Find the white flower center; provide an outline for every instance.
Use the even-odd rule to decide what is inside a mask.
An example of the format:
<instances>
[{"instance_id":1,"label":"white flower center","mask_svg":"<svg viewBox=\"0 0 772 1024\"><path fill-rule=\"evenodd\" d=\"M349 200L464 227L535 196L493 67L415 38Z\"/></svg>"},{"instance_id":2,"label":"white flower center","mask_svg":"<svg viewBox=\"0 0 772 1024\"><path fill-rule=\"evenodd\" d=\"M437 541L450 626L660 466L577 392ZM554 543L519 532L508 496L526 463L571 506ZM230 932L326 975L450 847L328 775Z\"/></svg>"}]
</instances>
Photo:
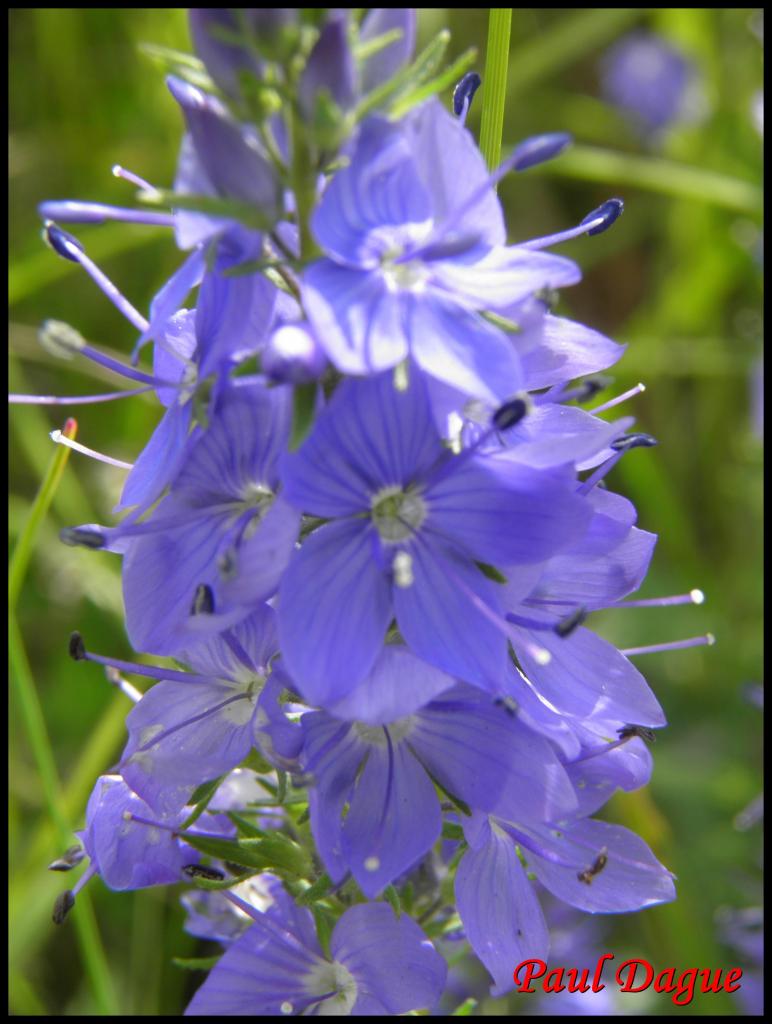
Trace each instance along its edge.
<instances>
[{"instance_id":1,"label":"white flower center","mask_svg":"<svg viewBox=\"0 0 772 1024\"><path fill-rule=\"evenodd\" d=\"M371 507L372 519L382 539L390 543L402 541L410 537L423 523L427 514L427 508L422 496L409 488L405 492L398 486L391 486L382 489L372 498Z\"/></svg>"}]
</instances>

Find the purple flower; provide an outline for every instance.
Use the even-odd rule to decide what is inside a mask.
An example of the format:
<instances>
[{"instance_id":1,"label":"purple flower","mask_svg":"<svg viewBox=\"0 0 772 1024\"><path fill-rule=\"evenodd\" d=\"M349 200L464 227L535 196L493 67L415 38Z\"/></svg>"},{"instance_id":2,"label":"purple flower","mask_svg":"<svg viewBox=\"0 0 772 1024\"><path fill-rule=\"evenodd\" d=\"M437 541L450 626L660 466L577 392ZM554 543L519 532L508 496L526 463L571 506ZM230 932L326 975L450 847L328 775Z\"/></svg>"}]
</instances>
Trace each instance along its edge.
<instances>
[{"instance_id":1,"label":"purple flower","mask_svg":"<svg viewBox=\"0 0 772 1024\"><path fill-rule=\"evenodd\" d=\"M278 651L274 610L264 605L236 626L180 655L195 673L187 680L184 673L174 673L174 680L162 679L143 696L127 717L129 740L119 768L126 781L157 813L173 814L186 804L197 785L229 772L244 760L256 745L267 757L280 763L293 759L300 746L299 730L291 725L278 707L278 698L287 680L271 674L270 663Z\"/></svg>"},{"instance_id":2,"label":"purple flower","mask_svg":"<svg viewBox=\"0 0 772 1024\"><path fill-rule=\"evenodd\" d=\"M481 311L507 308L544 287L572 284L579 280L579 269L569 260L520 247L507 247L502 213L483 161L467 131L435 101L430 101L398 125L374 116L363 123L351 153L350 164L334 176L312 218L312 231L327 257L311 265L302 276L303 305L332 362L346 374L370 374L396 365L410 355L429 374L473 395L493 401L512 395L524 383L520 363L507 335L480 316Z\"/></svg>"},{"instance_id":3,"label":"purple flower","mask_svg":"<svg viewBox=\"0 0 772 1024\"><path fill-rule=\"evenodd\" d=\"M86 829L78 834L91 861L89 874L98 873L110 889L125 890L174 883L183 880L182 867L198 861L200 855L175 836L173 829L182 824L187 813L182 810L156 825L157 816L145 802L131 790L119 775L106 775L99 778L90 798L86 812Z\"/></svg>"},{"instance_id":4,"label":"purple flower","mask_svg":"<svg viewBox=\"0 0 772 1024\"><path fill-rule=\"evenodd\" d=\"M472 808L492 810L539 822L574 809L576 802L570 783L548 743L473 687L459 684L435 697L423 708L396 720L374 710L379 703L384 710L415 679L423 685L426 668L403 648L387 646L371 676L347 702L349 711L371 710L366 721L343 722L324 712L306 713L301 720L304 737L303 764L315 780L308 792L315 843L334 882L351 872L366 895L374 896L426 854L440 836L442 813L433 782Z\"/></svg>"},{"instance_id":5,"label":"purple flower","mask_svg":"<svg viewBox=\"0 0 772 1024\"><path fill-rule=\"evenodd\" d=\"M177 652L207 633L230 626L275 592L294 545L299 517L277 492L279 488L277 460L287 444L292 399L288 388L266 388L263 383L243 378L232 381L221 394L208 428L197 426L188 438L181 463L170 490L148 519L102 531L108 546L124 553L123 584L128 632L134 648L159 654ZM204 586L210 598L208 614L197 614L196 597Z\"/></svg>"},{"instance_id":6,"label":"purple flower","mask_svg":"<svg viewBox=\"0 0 772 1024\"><path fill-rule=\"evenodd\" d=\"M447 972L445 963L419 928L405 913L398 918L387 904L360 904L349 908L339 919L330 938L329 955L324 955L316 937L312 912L296 906L277 883L270 892L275 901L263 914L252 910L253 924L227 950L189 1004L185 1015L225 1016L230 1015L393 1015L435 1006L441 995Z\"/></svg>"},{"instance_id":7,"label":"purple flower","mask_svg":"<svg viewBox=\"0 0 772 1024\"><path fill-rule=\"evenodd\" d=\"M281 582L279 606L280 641L287 668L308 700L325 706L345 696L368 674L380 652L392 616L409 647L422 658L454 676L495 691L500 689L507 664L508 625L504 619L499 585L486 577L479 564L533 564L560 550L584 532L590 508L575 491L574 474L569 465L539 471L510 459L468 450L455 456L443 444L434 427L423 376L411 365L407 386L398 390L390 372L368 380L344 382L301 449L283 460L284 498L299 510L332 520L313 531L293 557Z\"/></svg>"},{"instance_id":8,"label":"purple flower","mask_svg":"<svg viewBox=\"0 0 772 1024\"><path fill-rule=\"evenodd\" d=\"M493 995L500 995L513 987L512 967L526 958L548 959L549 935L538 898L525 870L531 871L548 890L565 902L589 913L616 913L627 912L674 899L675 892L671 874L656 859L642 839L622 827L591 819L536 825L525 825L479 814L463 822L469 848L460 861L455 883L457 905L469 943L494 978Z\"/></svg>"}]
</instances>

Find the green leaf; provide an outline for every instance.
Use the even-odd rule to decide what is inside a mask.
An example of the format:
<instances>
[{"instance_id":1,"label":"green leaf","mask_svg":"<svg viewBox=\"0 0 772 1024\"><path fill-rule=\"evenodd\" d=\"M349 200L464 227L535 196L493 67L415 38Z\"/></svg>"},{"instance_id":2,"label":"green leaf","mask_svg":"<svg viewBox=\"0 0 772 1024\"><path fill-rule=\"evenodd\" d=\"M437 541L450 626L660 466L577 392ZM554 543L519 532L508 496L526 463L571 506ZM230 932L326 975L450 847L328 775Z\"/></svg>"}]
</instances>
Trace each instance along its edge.
<instances>
[{"instance_id":1,"label":"green leaf","mask_svg":"<svg viewBox=\"0 0 772 1024\"><path fill-rule=\"evenodd\" d=\"M237 812L229 811L228 816L237 828L240 837L259 838L265 837L266 832Z\"/></svg>"},{"instance_id":2,"label":"green leaf","mask_svg":"<svg viewBox=\"0 0 772 1024\"><path fill-rule=\"evenodd\" d=\"M364 61L402 38L403 34L402 29L396 28L390 30L364 42L359 41L353 48L354 55L357 60Z\"/></svg>"}]
</instances>

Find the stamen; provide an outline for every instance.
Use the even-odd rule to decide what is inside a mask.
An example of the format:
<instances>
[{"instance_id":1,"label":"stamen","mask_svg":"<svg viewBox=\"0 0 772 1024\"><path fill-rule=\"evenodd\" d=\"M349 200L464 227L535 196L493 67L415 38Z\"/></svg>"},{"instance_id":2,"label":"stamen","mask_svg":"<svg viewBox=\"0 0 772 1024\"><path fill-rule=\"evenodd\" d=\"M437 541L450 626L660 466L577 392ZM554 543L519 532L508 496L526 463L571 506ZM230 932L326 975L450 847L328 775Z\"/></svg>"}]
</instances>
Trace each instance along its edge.
<instances>
[{"instance_id":1,"label":"stamen","mask_svg":"<svg viewBox=\"0 0 772 1024\"><path fill-rule=\"evenodd\" d=\"M537 250L550 247L583 235L596 235L608 229L620 216L624 207L623 201L619 199L610 199L586 216L576 228L520 243L518 247Z\"/></svg>"},{"instance_id":2,"label":"stamen","mask_svg":"<svg viewBox=\"0 0 772 1024\"><path fill-rule=\"evenodd\" d=\"M144 694L121 676L117 669L112 666L106 666L105 671L105 676L110 684L120 690L121 692L135 703L139 702Z\"/></svg>"},{"instance_id":3,"label":"stamen","mask_svg":"<svg viewBox=\"0 0 772 1024\"><path fill-rule=\"evenodd\" d=\"M55 443L64 445L72 449L88 456L96 460L121 469L130 470L133 468L133 464L104 455L93 450L65 436L60 430L57 429L50 432L49 436Z\"/></svg>"},{"instance_id":4,"label":"stamen","mask_svg":"<svg viewBox=\"0 0 772 1024\"><path fill-rule=\"evenodd\" d=\"M80 405L101 403L134 396L154 390L154 386L148 384L139 388L87 396L47 396L16 394L8 394L8 401L12 404L61 405Z\"/></svg>"},{"instance_id":5,"label":"stamen","mask_svg":"<svg viewBox=\"0 0 772 1024\"><path fill-rule=\"evenodd\" d=\"M52 862L48 866L48 870L57 871L69 871L80 863L85 858L86 854L84 849L80 844L76 844L67 849L63 855Z\"/></svg>"},{"instance_id":6,"label":"stamen","mask_svg":"<svg viewBox=\"0 0 772 1024\"><path fill-rule=\"evenodd\" d=\"M89 661L126 672L160 680L166 680L188 682L200 682L211 684L217 677L209 676L129 662L119 659L105 657L86 650L81 634L77 632L72 632L69 643L69 654L76 661Z\"/></svg>"},{"instance_id":7,"label":"stamen","mask_svg":"<svg viewBox=\"0 0 772 1024\"><path fill-rule=\"evenodd\" d=\"M192 615L199 615L203 614L210 615L214 613L215 607L213 591L211 587L205 584L200 584L196 589L190 613Z\"/></svg>"},{"instance_id":8,"label":"stamen","mask_svg":"<svg viewBox=\"0 0 772 1024\"><path fill-rule=\"evenodd\" d=\"M53 923L59 925L63 923L67 915L75 904L75 896L71 890L66 890L57 896L54 905L52 916Z\"/></svg>"},{"instance_id":9,"label":"stamen","mask_svg":"<svg viewBox=\"0 0 772 1024\"><path fill-rule=\"evenodd\" d=\"M618 730L617 730L620 740L626 740L630 738L637 737L642 739L649 744L653 744L656 740L655 732L651 728L640 725L633 724L629 724Z\"/></svg>"},{"instance_id":10,"label":"stamen","mask_svg":"<svg viewBox=\"0 0 772 1024\"><path fill-rule=\"evenodd\" d=\"M548 161L558 156L573 140L571 135L567 133L547 133L526 139L516 147L510 159L512 169L519 172Z\"/></svg>"},{"instance_id":11,"label":"stamen","mask_svg":"<svg viewBox=\"0 0 772 1024\"><path fill-rule=\"evenodd\" d=\"M481 83L481 77L477 72L471 71L465 74L455 87L453 94L453 108L454 112L459 119L462 125L464 125L474 96Z\"/></svg>"},{"instance_id":12,"label":"stamen","mask_svg":"<svg viewBox=\"0 0 772 1024\"><path fill-rule=\"evenodd\" d=\"M621 436L613 441L608 446L616 453L603 463L578 487L577 492L582 495L588 494L595 486L599 484L627 451L637 447L652 447L658 444L657 440L650 435L642 433L634 433Z\"/></svg>"},{"instance_id":13,"label":"stamen","mask_svg":"<svg viewBox=\"0 0 772 1024\"><path fill-rule=\"evenodd\" d=\"M631 600L633 601L619 601L604 607L611 608L646 607L659 607L691 604L700 605L704 603L705 599L704 593L700 590L695 588L687 594L658 598Z\"/></svg>"},{"instance_id":14,"label":"stamen","mask_svg":"<svg viewBox=\"0 0 772 1024\"><path fill-rule=\"evenodd\" d=\"M146 385L168 387L176 389L180 387L179 382L166 381L160 378L156 378L126 365L100 352L89 345L78 331L65 322L56 320L45 320L38 332L38 339L45 350L56 357L69 359L79 354L120 375Z\"/></svg>"},{"instance_id":15,"label":"stamen","mask_svg":"<svg viewBox=\"0 0 772 1024\"><path fill-rule=\"evenodd\" d=\"M593 414L597 414L606 411L643 392L647 389L643 383L638 383L635 387L589 411Z\"/></svg>"},{"instance_id":16,"label":"stamen","mask_svg":"<svg viewBox=\"0 0 772 1024\"><path fill-rule=\"evenodd\" d=\"M586 620L588 613L588 609L584 607L580 607L571 614L564 618L554 627L554 631L559 637L564 638L568 636Z\"/></svg>"},{"instance_id":17,"label":"stamen","mask_svg":"<svg viewBox=\"0 0 772 1024\"><path fill-rule=\"evenodd\" d=\"M221 881L225 879L225 873L218 869L198 864L192 864L182 867L182 873L191 879L200 878L211 881Z\"/></svg>"},{"instance_id":18,"label":"stamen","mask_svg":"<svg viewBox=\"0 0 772 1024\"><path fill-rule=\"evenodd\" d=\"M110 221L137 223L154 226L174 227L174 215L153 211L136 210L98 203L64 200L62 201L46 201L39 205L38 212L45 220L60 221L65 223L88 224L103 224Z\"/></svg>"},{"instance_id":19,"label":"stamen","mask_svg":"<svg viewBox=\"0 0 772 1024\"><path fill-rule=\"evenodd\" d=\"M609 446L613 451L625 451L639 447L653 447L658 445L658 441L652 436L644 433L637 432L623 435L611 442Z\"/></svg>"},{"instance_id":20,"label":"stamen","mask_svg":"<svg viewBox=\"0 0 772 1024\"><path fill-rule=\"evenodd\" d=\"M716 641L715 637L711 632L706 635L687 639L680 641L644 646L635 648L621 649L621 653L626 656L632 656L640 654L664 652L673 650L677 650L706 645L710 646L714 645Z\"/></svg>"},{"instance_id":21,"label":"stamen","mask_svg":"<svg viewBox=\"0 0 772 1024\"><path fill-rule=\"evenodd\" d=\"M125 180L137 186L144 191L156 192L157 190L145 180L134 173L117 164L112 167L111 173L117 178Z\"/></svg>"},{"instance_id":22,"label":"stamen","mask_svg":"<svg viewBox=\"0 0 772 1024\"><path fill-rule=\"evenodd\" d=\"M44 238L59 255L81 265L110 300L129 321L143 334L148 328L149 324L107 277L86 254L81 243L73 236L64 231L51 221L46 221L44 229Z\"/></svg>"},{"instance_id":23,"label":"stamen","mask_svg":"<svg viewBox=\"0 0 772 1024\"><path fill-rule=\"evenodd\" d=\"M59 535L61 541L69 546L80 546L96 550L103 548L107 544L107 539L105 535L94 528L84 527L62 528Z\"/></svg>"},{"instance_id":24,"label":"stamen","mask_svg":"<svg viewBox=\"0 0 772 1024\"><path fill-rule=\"evenodd\" d=\"M583 871L577 874L578 880L590 885L594 877L601 872L608 862L608 849L603 847L591 866Z\"/></svg>"},{"instance_id":25,"label":"stamen","mask_svg":"<svg viewBox=\"0 0 772 1024\"><path fill-rule=\"evenodd\" d=\"M492 419L493 426L496 430L501 431L508 429L515 425L525 417L529 411L529 401L524 397L517 397L501 405L494 413Z\"/></svg>"}]
</instances>

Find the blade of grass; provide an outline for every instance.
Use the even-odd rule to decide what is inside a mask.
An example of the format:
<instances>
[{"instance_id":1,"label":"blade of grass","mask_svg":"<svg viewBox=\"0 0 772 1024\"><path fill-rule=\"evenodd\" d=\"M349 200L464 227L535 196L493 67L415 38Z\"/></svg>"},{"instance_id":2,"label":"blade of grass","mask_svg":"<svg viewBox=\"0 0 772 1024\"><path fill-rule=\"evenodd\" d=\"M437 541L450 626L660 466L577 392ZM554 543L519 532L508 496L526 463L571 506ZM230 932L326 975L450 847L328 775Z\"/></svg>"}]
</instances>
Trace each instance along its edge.
<instances>
[{"instance_id":1,"label":"blade of grass","mask_svg":"<svg viewBox=\"0 0 772 1024\"><path fill-rule=\"evenodd\" d=\"M507 82L511 20L511 9L490 9L485 70L483 80L483 103L480 134L480 149L489 169L494 170L500 163L504 110L507 93Z\"/></svg>"},{"instance_id":2,"label":"blade of grass","mask_svg":"<svg viewBox=\"0 0 772 1024\"><path fill-rule=\"evenodd\" d=\"M59 843L63 849L71 845L72 835L70 827L63 813L60 786L43 714L19 629L13 614L9 614L9 651L12 683L26 734L32 751L48 813L55 826ZM87 893L81 892L78 897L77 910L72 917L84 966L95 1002L103 1015L116 1015L119 1010L105 954L96 924L90 899Z\"/></svg>"},{"instance_id":3,"label":"blade of grass","mask_svg":"<svg viewBox=\"0 0 772 1024\"><path fill-rule=\"evenodd\" d=\"M69 449L65 446L57 446L23 529L13 553L9 569L9 611L14 612L32 552L39 527L48 510L61 478L69 456ZM74 439L77 432L77 422L70 417L65 423L62 433L67 438Z\"/></svg>"}]
</instances>

